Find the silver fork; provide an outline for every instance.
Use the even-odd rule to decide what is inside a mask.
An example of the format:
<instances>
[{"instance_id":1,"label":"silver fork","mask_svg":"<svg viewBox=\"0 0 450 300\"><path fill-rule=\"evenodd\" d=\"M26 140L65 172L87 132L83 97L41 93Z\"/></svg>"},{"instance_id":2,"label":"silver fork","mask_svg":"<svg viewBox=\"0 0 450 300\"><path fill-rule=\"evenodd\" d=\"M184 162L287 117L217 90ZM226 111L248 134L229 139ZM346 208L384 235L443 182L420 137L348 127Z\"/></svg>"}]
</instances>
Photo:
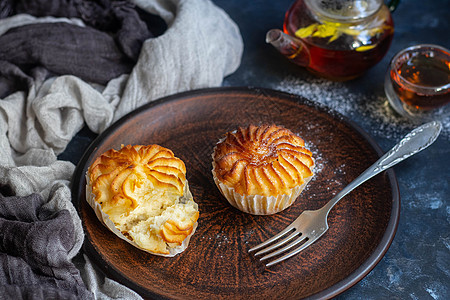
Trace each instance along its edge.
<instances>
[{"instance_id":1,"label":"silver fork","mask_svg":"<svg viewBox=\"0 0 450 300\"><path fill-rule=\"evenodd\" d=\"M266 241L250 249L249 252L259 251L255 253L255 256L266 255L260 258L261 262L285 254L277 258L266 264L267 267L271 266L287 259L297 254L309 246L321 237L328 229L327 217L334 205L350 192L361 184L383 171L406 159L431 145L437 138L441 130L441 123L437 121L432 121L415 129L407 135L396 145L388 152L336 195L336 196L320 209L312 211L306 210L292 223L279 233ZM282 237L281 242L273 243Z\"/></svg>"}]
</instances>

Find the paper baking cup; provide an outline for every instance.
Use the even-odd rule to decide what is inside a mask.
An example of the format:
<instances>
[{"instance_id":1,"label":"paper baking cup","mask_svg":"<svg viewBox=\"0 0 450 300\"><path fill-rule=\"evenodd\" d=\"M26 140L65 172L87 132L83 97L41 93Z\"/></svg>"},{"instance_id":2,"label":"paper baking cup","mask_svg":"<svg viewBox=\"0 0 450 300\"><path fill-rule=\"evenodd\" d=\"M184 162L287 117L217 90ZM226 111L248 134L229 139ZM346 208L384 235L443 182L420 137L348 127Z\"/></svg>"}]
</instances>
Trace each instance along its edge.
<instances>
[{"instance_id":1,"label":"paper baking cup","mask_svg":"<svg viewBox=\"0 0 450 300\"><path fill-rule=\"evenodd\" d=\"M173 257L178 254L184 251L188 247L190 239L195 232L198 224L198 221L194 225L191 234L187 236L180 246L171 247L167 246L167 250L171 253L167 254L156 253L143 248L138 245L133 241L129 239L120 232L115 226L115 225L109 217L109 215L103 212L99 203L95 201L95 197L92 191L90 183L89 177L86 173L86 199L89 204L93 209L97 217L102 223L106 227L117 236L122 239L139 249L152 254L160 256L169 257ZM188 185L187 180L186 183L183 197L190 199L194 199L190 191Z\"/></svg>"},{"instance_id":2,"label":"paper baking cup","mask_svg":"<svg viewBox=\"0 0 450 300\"><path fill-rule=\"evenodd\" d=\"M289 194L284 194L276 196L250 195L242 195L236 192L235 189L228 186L219 181L214 170L214 162L212 171L214 182L222 194L232 206L244 212L255 215L270 215L282 211L292 205L306 186L312 177L305 178L303 184L292 188Z\"/></svg>"}]
</instances>

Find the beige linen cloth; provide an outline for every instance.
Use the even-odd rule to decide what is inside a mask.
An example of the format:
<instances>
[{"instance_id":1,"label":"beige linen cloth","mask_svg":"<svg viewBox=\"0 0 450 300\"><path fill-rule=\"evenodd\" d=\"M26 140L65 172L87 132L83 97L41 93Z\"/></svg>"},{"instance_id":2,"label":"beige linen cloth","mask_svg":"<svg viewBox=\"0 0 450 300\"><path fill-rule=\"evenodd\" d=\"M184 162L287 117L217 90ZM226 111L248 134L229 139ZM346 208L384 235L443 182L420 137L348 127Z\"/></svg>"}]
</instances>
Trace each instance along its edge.
<instances>
[{"instance_id":1,"label":"beige linen cloth","mask_svg":"<svg viewBox=\"0 0 450 300\"><path fill-rule=\"evenodd\" d=\"M70 183L75 167L71 162L57 160L57 154L61 153L76 133L86 124L93 132L100 133L125 114L148 102L170 94L200 88L220 86L224 77L235 71L239 65L243 50L243 42L238 28L225 12L208 0L135 0L134 3L141 8L162 17L168 25L167 31L161 36L144 42L138 61L131 73L112 80L105 86L92 85L74 76L63 76L42 80L36 79L31 89L27 92L17 92L0 100L0 185L9 185L17 196L24 196L39 192L46 201L46 207L55 211L66 209L70 212L76 229L76 245L70 252L70 256L77 259L76 264L88 289L94 293L95 297L103 299L114 298L139 299L137 294L123 286L103 276L87 258L78 256L84 237L81 222L71 201ZM0 35L14 27L37 22L68 22L84 27L82 20L75 19L51 18L37 18L27 15L17 15L0 21Z\"/></svg>"}]
</instances>

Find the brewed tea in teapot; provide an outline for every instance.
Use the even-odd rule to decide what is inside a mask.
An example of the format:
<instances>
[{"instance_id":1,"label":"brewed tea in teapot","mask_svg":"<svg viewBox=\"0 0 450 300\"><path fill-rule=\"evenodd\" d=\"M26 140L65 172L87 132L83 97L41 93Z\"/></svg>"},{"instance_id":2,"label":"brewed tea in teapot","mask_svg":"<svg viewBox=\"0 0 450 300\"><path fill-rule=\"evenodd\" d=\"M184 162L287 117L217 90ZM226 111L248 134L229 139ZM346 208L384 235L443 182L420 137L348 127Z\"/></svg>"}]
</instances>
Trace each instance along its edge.
<instances>
[{"instance_id":1,"label":"brewed tea in teapot","mask_svg":"<svg viewBox=\"0 0 450 300\"><path fill-rule=\"evenodd\" d=\"M359 76L382 59L388 50L393 36L394 28L393 22L389 8L380 0L297 0L286 13L282 31L277 29L270 30L267 34L266 40L274 46L289 59L295 63L306 68L316 75L330 79L340 81L352 79Z\"/></svg>"}]
</instances>

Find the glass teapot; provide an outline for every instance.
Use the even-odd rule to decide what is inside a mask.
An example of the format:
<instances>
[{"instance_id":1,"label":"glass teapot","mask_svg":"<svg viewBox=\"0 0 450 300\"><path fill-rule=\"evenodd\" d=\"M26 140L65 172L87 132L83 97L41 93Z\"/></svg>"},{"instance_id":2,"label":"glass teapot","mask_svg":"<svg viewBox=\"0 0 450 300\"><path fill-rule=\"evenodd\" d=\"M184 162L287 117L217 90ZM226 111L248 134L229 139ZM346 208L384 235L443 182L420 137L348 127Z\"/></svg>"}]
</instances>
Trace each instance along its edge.
<instances>
[{"instance_id":1,"label":"glass teapot","mask_svg":"<svg viewBox=\"0 0 450 300\"><path fill-rule=\"evenodd\" d=\"M273 29L266 33L266 41L271 44L290 60L298 65L305 67L311 72L319 76L333 80L342 81L353 79L361 75L368 69L380 61L388 50L393 36L394 28L391 12L395 9L399 1L392 1L387 5L381 0L297 0L286 13L282 31L278 29Z\"/></svg>"}]
</instances>

